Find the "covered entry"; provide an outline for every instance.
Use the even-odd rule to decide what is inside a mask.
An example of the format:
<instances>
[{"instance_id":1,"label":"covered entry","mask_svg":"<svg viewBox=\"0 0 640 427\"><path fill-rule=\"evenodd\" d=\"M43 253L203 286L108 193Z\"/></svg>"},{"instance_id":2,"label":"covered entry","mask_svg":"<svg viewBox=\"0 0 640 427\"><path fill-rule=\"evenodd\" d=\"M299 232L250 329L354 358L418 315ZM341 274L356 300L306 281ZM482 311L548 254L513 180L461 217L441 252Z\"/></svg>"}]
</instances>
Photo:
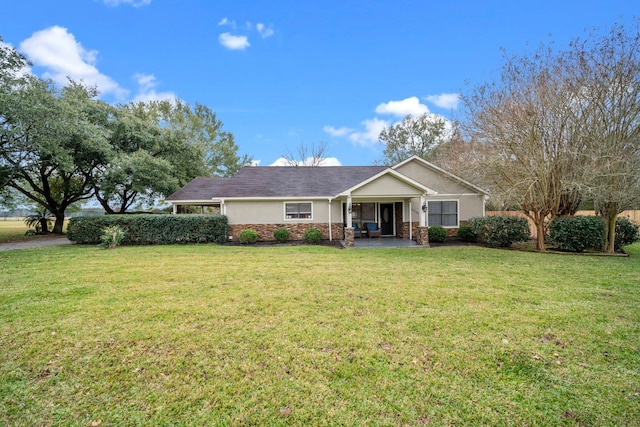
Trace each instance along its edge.
<instances>
[{"instance_id":1,"label":"covered entry","mask_svg":"<svg viewBox=\"0 0 640 427\"><path fill-rule=\"evenodd\" d=\"M426 195L436 193L427 187L391 169L388 169L338 195L343 204L343 222L345 226L344 238L347 246L357 244L354 240L354 224L362 231L362 237L368 237L365 230L365 223L374 222L380 230L381 236L391 237L395 236L409 239L413 238L413 227L412 223L417 222L418 228L423 227L426 236L426 213L419 208L426 203ZM417 241L421 242L420 236L415 236ZM411 213L415 210L416 214Z\"/></svg>"}]
</instances>

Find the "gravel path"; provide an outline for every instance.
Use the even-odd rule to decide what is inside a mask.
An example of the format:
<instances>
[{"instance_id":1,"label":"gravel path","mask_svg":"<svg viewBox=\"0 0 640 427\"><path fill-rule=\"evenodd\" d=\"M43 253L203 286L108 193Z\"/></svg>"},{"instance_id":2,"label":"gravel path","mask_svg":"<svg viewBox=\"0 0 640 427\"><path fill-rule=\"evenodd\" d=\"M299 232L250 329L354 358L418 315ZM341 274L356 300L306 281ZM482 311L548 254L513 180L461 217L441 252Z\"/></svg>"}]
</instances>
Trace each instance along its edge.
<instances>
[{"instance_id":1,"label":"gravel path","mask_svg":"<svg viewBox=\"0 0 640 427\"><path fill-rule=\"evenodd\" d=\"M56 236L52 237L43 237L21 242L5 243L0 244L0 251L4 251L22 249L29 249L52 246L58 246L62 245L71 244L71 243L66 237L62 236Z\"/></svg>"}]
</instances>

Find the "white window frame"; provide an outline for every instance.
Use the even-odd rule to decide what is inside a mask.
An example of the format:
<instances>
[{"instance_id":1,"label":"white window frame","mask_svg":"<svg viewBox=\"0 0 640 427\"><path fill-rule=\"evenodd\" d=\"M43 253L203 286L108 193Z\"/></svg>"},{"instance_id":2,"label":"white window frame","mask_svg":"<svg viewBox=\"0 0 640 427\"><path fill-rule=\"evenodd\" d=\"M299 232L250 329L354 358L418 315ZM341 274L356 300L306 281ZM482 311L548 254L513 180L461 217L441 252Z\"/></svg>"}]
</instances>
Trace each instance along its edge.
<instances>
[{"instance_id":1,"label":"white window frame","mask_svg":"<svg viewBox=\"0 0 640 427\"><path fill-rule=\"evenodd\" d=\"M459 228L460 220L460 204L458 199L444 199L440 200L427 200L427 206L432 202L455 202L456 204L456 225L454 226L441 226L444 228ZM430 209L428 209L427 212L427 225L428 227L432 226L429 222Z\"/></svg>"},{"instance_id":2,"label":"white window frame","mask_svg":"<svg viewBox=\"0 0 640 427\"><path fill-rule=\"evenodd\" d=\"M287 221L312 221L313 219L313 210L314 206L312 201L287 201L283 202L283 210L284 220ZM287 205L290 204L310 204L310 218L287 218ZM298 210L298 214L300 213Z\"/></svg>"}]
</instances>

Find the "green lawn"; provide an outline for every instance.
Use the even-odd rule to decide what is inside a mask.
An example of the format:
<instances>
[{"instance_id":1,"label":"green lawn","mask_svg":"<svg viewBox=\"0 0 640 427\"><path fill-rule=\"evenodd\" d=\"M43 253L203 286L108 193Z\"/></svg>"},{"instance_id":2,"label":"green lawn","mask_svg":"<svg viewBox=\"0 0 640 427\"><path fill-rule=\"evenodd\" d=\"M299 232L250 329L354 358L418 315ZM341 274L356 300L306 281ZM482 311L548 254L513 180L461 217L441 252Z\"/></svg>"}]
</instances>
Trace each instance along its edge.
<instances>
[{"instance_id":1,"label":"green lawn","mask_svg":"<svg viewBox=\"0 0 640 427\"><path fill-rule=\"evenodd\" d=\"M31 236L25 236L25 232L29 229L22 220L0 220L0 243L12 242L21 241L34 238Z\"/></svg>"},{"instance_id":2,"label":"green lawn","mask_svg":"<svg viewBox=\"0 0 640 427\"><path fill-rule=\"evenodd\" d=\"M0 253L0 424L25 426L48 425L220 425L393 425L527 425L610 426L638 425L640 418L640 243L629 248L631 258L541 254L474 247L390 250L341 250L324 247L220 247L212 245L147 247L121 247L109 251L75 245Z\"/></svg>"}]
</instances>

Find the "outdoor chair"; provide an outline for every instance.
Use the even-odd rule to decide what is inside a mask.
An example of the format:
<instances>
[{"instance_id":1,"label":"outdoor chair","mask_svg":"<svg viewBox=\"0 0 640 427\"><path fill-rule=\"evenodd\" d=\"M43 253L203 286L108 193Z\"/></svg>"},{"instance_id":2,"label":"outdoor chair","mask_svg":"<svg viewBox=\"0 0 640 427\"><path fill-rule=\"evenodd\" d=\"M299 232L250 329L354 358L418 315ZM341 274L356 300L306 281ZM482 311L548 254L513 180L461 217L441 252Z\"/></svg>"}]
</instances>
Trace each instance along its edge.
<instances>
[{"instance_id":1,"label":"outdoor chair","mask_svg":"<svg viewBox=\"0 0 640 427\"><path fill-rule=\"evenodd\" d=\"M359 228L357 223L353 222L352 225L352 226L354 230L354 238L358 237L360 238L362 237L362 233L360 229Z\"/></svg>"},{"instance_id":2,"label":"outdoor chair","mask_svg":"<svg viewBox=\"0 0 640 427\"><path fill-rule=\"evenodd\" d=\"M373 222L366 222L365 225L367 232L369 238L374 237L379 237L381 236L381 232L379 228L378 227L377 223Z\"/></svg>"}]
</instances>

